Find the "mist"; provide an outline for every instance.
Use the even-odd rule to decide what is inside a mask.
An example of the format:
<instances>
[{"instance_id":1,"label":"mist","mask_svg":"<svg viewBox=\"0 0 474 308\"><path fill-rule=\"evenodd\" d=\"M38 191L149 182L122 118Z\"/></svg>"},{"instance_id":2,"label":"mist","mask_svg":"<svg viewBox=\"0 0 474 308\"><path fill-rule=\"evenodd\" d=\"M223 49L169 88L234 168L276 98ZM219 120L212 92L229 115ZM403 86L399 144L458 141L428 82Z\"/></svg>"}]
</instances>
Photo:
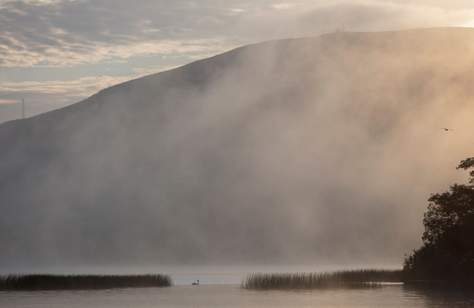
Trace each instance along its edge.
<instances>
[{"instance_id":1,"label":"mist","mask_svg":"<svg viewBox=\"0 0 474 308\"><path fill-rule=\"evenodd\" d=\"M243 47L169 71L144 77L106 89L77 104L28 119L9 122L0 126L0 267L61 265L146 264L401 264L404 255L420 245L421 220L431 193L442 191L454 182L464 181L465 175L454 169L458 161L472 155L474 144L472 136L474 110L472 100L474 30L458 28L434 29L370 33L337 32L314 37L273 41Z\"/></svg>"}]
</instances>

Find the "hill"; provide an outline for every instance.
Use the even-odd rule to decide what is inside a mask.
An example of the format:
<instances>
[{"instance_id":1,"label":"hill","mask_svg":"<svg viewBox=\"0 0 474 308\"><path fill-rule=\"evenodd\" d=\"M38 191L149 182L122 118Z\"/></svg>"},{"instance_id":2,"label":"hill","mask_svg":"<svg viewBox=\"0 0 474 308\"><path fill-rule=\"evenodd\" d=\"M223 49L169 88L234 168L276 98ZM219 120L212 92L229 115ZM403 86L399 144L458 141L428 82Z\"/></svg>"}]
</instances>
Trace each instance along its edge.
<instances>
[{"instance_id":1,"label":"hill","mask_svg":"<svg viewBox=\"0 0 474 308\"><path fill-rule=\"evenodd\" d=\"M0 264L11 266L50 264L152 263L321 262L400 262L404 253L419 245L417 239L422 227L419 222L430 193L445 187L459 176L450 166L474 151L472 135L474 108L474 30L457 28L375 33L334 33L318 37L273 41L244 47L169 71L131 81L106 89L79 103L28 119L0 124ZM442 131L443 127L455 128L449 132Z\"/></svg>"}]
</instances>

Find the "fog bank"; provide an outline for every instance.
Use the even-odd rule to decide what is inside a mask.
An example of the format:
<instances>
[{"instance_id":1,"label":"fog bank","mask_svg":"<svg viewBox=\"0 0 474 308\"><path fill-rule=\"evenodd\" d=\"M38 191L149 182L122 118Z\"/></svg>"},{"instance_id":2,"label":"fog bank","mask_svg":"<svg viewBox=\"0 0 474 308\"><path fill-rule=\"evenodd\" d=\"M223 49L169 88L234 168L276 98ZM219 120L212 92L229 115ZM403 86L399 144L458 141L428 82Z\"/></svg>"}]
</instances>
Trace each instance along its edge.
<instances>
[{"instance_id":1,"label":"fog bank","mask_svg":"<svg viewBox=\"0 0 474 308\"><path fill-rule=\"evenodd\" d=\"M445 189L454 181L462 181L466 177L454 169L458 161L473 154L474 144L471 133L473 128L474 31L466 29L433 29L374 33L334 33L318 37L276 41L248 46L173 70L135 80L104 90L84 101L66 108L25 120L9 122L0 126L0 262L3 267L40 266L51 264L79 265L116 264L197 264L396 263L418 245L422 230L421 219L430 193ZM443 127L454 128L449 133Z\"/></svg>"}]
</instances>

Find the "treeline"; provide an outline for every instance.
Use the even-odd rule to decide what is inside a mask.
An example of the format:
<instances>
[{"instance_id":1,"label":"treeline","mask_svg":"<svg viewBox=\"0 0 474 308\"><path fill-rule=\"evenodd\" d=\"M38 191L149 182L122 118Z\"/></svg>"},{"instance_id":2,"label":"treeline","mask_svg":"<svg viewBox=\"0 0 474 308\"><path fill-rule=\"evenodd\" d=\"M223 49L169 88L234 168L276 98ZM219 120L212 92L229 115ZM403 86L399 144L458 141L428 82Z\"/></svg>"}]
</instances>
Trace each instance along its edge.
<instances>
[{"instance_id":1,"label":"treeline","mask_svg":"<svg viewBox=\"0 0 474 308\"><path fill-rule=\"evenodd\" d=\"M96 275L9 275L0 277L0 290L7 291L21 290L22 291L49 290L86 290L101 289L124 288L155 287L168 287L172 285L172 280L168 275L110 275L106 276Z\"/></svg>"},{"instance_id":2,"label":"treeline","mask_svg":"<svg viewBox=\"0 0 474 308\"><path fill-rule=\"evenodd\" d=\"M428 209L424 216L423 222L425 229L422 237L423 246L415 251L405 259L404 271L407 282L418 283L428 282L433 283L447 283L451 285L474 286L474 169L474 158L468 158L459 164L458 169L470 170L470 178L467 184L455 184L446 192L432 195L429 200Z\"/></svg>"}]
</instances>

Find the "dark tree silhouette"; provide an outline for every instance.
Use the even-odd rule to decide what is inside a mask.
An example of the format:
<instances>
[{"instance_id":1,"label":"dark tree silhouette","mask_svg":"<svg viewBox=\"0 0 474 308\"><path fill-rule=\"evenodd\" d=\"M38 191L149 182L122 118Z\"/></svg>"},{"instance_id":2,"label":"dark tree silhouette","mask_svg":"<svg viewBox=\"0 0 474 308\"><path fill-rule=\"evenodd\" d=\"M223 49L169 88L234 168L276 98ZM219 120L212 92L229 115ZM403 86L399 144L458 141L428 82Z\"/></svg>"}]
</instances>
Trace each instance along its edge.
<instances>
[{"instance_id":1,"label":"dark tree silhouette","mask_svg":"<svg viewBox=\"0 0 474 308\"><path fill-rule=\"evenodd\" d=\"M424 245L405 259L404 270L407 280L446 281L464 283L474 283L474 170L470 170L469 183L464 185L456 184L450 187L449 191L439 194L435 194L430 197L428 209L424 216L423 222L425 227L422 239ZM474 158L468 158L460 163L457 169L474 169Z\"/></svg>"}]
</instances>

